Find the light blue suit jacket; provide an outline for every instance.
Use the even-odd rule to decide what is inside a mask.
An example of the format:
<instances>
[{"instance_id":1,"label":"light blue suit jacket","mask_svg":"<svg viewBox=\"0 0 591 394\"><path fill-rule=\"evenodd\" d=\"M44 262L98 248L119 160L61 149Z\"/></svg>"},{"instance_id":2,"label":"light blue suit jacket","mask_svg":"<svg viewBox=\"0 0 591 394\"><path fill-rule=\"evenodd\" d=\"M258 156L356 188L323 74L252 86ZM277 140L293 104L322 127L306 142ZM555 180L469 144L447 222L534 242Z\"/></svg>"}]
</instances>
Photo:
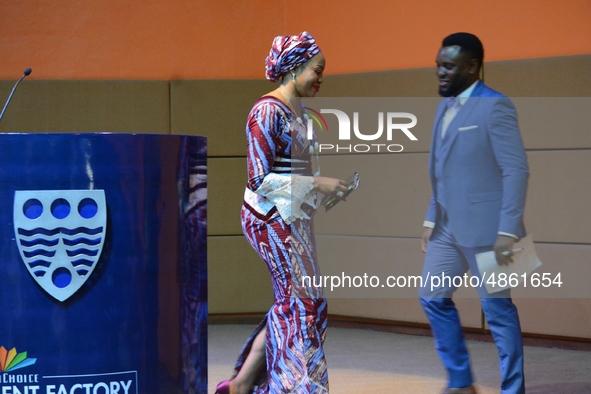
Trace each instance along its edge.
<instances>
[{"instance_id":1,"label":"light blue suit jacket","mask_svg":"<svg viewBox=\"0 0 591 394\"><path fill-rule=\"evenodd\" d=\"M499 231L521 237L526 235L523 220L523 216L529 172L526 155L518 126L516 110L510 99L488 87L480 80L473 91L471 96L461 108L446 130L446 139L451 138L451 147L443 162L444 202L447 212L449 228L460 245L468 247L489 246L495 244ZM441 129L440 124L447 107L443 99L437 109L434 123L429 164L430 177L433 191L425 220L434 222L437 226L441 216L438 210L435 171L435 143L437 137L441 141L440 133Z\"/></svg>"}]
</instances>

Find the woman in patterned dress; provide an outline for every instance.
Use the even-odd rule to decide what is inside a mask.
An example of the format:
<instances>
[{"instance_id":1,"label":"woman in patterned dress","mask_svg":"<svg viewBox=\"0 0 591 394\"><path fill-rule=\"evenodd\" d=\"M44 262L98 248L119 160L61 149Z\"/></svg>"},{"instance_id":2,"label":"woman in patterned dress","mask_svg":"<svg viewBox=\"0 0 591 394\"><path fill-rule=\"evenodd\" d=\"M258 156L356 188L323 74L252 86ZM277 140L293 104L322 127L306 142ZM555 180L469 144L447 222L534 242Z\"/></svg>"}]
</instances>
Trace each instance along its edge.
<instances>
[{"instance_id":1,"label":"woman in patterned dress","mask_svg":"<svg viewBox=\"0 0 591 394\"><path fill-rule=\"evenodd\" d=\"M318 193L342 198L346 189L345 180L318 176L315 143L307 138L307 118L299 98L315 96L322 82L325 60L313 38L306 31L298 35L276 37L266 61L266 77L272 82L281 81L279 87L258 100L248 116L246 132L248 143L247 159L248 179L241 215L243 231L247 239L265 263L271 276L274 294L274 304L264 319L244 345L231 380L220 383L215 392L220 394L269 393L328 394L328 373L322 345L325 337L327 318L327 306L322 289L307 288L302 280L303 276L313 277L319 274L316 258L312 218L318 202Z\"/></svg>"}]
</instances>

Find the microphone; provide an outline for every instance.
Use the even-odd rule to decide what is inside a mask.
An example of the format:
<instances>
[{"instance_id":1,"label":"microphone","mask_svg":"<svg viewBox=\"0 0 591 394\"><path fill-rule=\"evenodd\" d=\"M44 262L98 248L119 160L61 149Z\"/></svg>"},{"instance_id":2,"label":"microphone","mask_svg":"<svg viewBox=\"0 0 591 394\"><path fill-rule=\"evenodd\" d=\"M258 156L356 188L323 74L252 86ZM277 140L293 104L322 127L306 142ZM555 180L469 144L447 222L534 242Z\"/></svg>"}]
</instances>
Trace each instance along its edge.
<instances>
[{"instance_id":1,"label":"microphone","mask_svg":"<svg viewBox=\"0 0 591 394\"><path fill-rule=\"evenodd\" d=\"M31 68L26 68L23 73L22 77L17 81L12 90L9 96L1 113L0 114L0 120L1 120L7 108L16 89L16 88L23 79L27 76L31 74L32 70Z\"/></svg>"}]
</instances>

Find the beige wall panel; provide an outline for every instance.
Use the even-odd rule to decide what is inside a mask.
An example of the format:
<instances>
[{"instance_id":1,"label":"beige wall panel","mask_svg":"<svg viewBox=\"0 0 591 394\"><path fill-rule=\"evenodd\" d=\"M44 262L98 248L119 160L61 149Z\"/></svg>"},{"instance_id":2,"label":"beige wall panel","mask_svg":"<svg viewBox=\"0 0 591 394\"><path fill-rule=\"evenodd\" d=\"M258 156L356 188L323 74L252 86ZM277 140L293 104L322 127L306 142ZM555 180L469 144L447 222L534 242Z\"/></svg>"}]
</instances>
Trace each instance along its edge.
<instances>
[{"instance_id":1,"label":"beige wall panel","mask_svg":"<svg viewBox=\"0 0 591 394\"><path fill-rule=\"evenodd\" d=\"M328 303L328 310L329 314L364 319L369 319L388 320L396 322L425 323L429 323L418 298L365 299L329 298ZM453 300L459 312L461 321L463 327L482 328L480 314L480 300L472 298L458 298Z\"/></svg>"},{"instance_id":2,"label":"beige wall panel","mask_svg":"<svg viewBox=\"0 0 591 394\"><path fill-rule=\"evenodd\" d=\"M591 148L591 134L589 130L591 123L591 97L580 97L524 98L513 98L518 114L520 129L526 149L572 149Z\"/></svg>"},{"instance_id":3,"label":"beige wall panel","mask_svg":"<svg viewBox=\"0 0 591 394\"><path fill-rule=\"evenodd\" d=\"M251 108L257 99L277 86L265 80L189 80L185 81L171 81L171 126L172 134L185 134L206 136L208 140L208 156L244 156L246 152L246 139L245 134L246 120Z\"/></svg>"},{"instance_id":4,"label":"beige wall panel","mask_svg":"<svg viewBox=\"0 0 591 394\"><path fill-rule=\"evenodd\" d=\"M553 335L584 338L591 338L591 304L588 299L515 299L514 302L518 308L522 328L522 332L549 335Z\"/></svg>"},{"instance_id":5,"label":"beige wall panel","mask_svg":"<svg viewBox=\"0 0 591 394\"><path fill-rule=\"evenodd\" d=\"M377 72L353 74L337 75L329 75L324 78L324 82L319 95L322 97L438 97L437 88L437 81L435 73L435 67L429 68L402 70L397 70Z\"/></svg>"},{"instance_id":6,"label":"beige wall panel","mask_svg":"<svg viewBox=\"0 0 591 394\"><path fill-rule=\"evenodd\" d=\"M582 298L591 299L591 245L553 244L536 244L535 246L538 256L543 264L536 272L542 272L562 273L561 277L563 282L562 286L570 291L560 294L567 294L573 298ZM587 315L587 318L591 319L591 315ZM589 325L588 329L591 330L591 325ZM547 292L543 295L547 297Z\"/></svg>"},{"instance_id":7,"label":"beige wall panel","mask_svg":"<svg viewBox=\"0 0 591 394\"><path fill-rule=\"evenodd\" d=\"M543 264L536 272L552 272L554 277L557 272L561 272L562 285L573 295L573 299L560 298L556 299L542 298L514 299L519 308L523 331L543 334L591 338L591 304L589 300L589 292L591 281L591 245L574 245L536 244L536 251ZM553 289L545 289L544 296L550 294Z\"/></svg>"},{"instance_id":8,"label":"beige wall panel","mask_svg":"<svg viewBox=\"0 0 591 394\"><path fill-rule=\"evenodd\" d=\"M430 148L433 123L436 110L442 98L406 97L318 97L311 99L305 99L304 105L322 113L326 122L327 128L315 126L320 154L371 153L389 154L394 153L428 152ZM345 113L349 119L349 126L350 140L340 140L341 126L336 115L322 110L337 109ZM396 124L408 125L411 120L406 114L410 114L416 117L416 124L408 128L409 136L402 129L397 127L389 131L388 113L402 112L404 115L393 118L391 123ZM370 140L364 140L356 136L357 131L367 137L375 138L379 123L383 124L378 138Z\"/></svg>"},{"instance_id":9,"label":"beige wall panel","mask_svg":"<svg viewBox=\"0 0 591 394\"><path fill-rule=\"evenodd\" d=\"M511 97L591 97L591 91L591 54L590 55L573 56L491 62L484 62L484 80L489 86ZM325 77L325 82L321 92L321 97L438 97L435 67L429 68L340 75L330 75Z\"/></svg>"},{"instance_id":10,"label":"beige wall panel","mask_svg":"<svg viewBox=\"0 0 591 394\"><path fill-rule=\"evenodd\" d=\"M428 322L418 301L418 289L414 284L402 289L392 288L385 285L388 276L404 277L421 276L424 255L420 250L420 239L404 238L333 236L318 235L317 240L318 259L323 276L338 276L340 281L344 277L367 276L369 287L336 288L337 281L328 280L326 288L329 305L329 313L355 317L415 322ZM462 324L467 327L481 327L480 303L474 289L458 289L456 301L462 318ZM371 287L371 276L379 277L379 283L373 280L375 287ZM336 285L331 292L331 284Z\"/></svg>"},{"instance_id":11,"label":"beige wall panel","mask_svg":"<svg viewBox=\"0 0 591 394\"><path fill-rule=\"evenodd\" d=\"M326 213L320 210L316 217L317 232L324 234L392 236L405 237L420 237L424 215L431 191L427 173L428 154L392 154L388 155L337 155L321 157L322 173L327 176L346 177L355 170L361 175L361 187L345 201ZM591 211L587 208L591 197L591 183L584 169L591 168L591 150L574 150L570 151L529 151L530 177L525 216L526 227L535 237L536 242L591 243Z\"/></svg>"},{"instance_id":12,"label":"beige wall panel","mask_svg":"<svg viewBox=\"0 0 591 394\"><path fill-rule=\"evenodd\" d=\"M418 298L394 298L378 299L380 298L366 299L328 298L328 310L329 314L349 317L373 319L419 323L429 323L423 311Z\"/></svg>"},{"instance_id":13,"label":"beige wall panel","mask_svg":"<svg viewBox=\"0 0 591 394\"><path fill-rule=\"evenodd\" d=\"M591 114L589 110L591 103L591 75L588 71L591 67L591 55L575 56L496 62L485 64L485 80L490 86L513 98L518 111L523 138L527 149L587 148L591 147L591 136L588 132ZM532 97L527 99L522 97Z\"/></svg>"},{"instance_id":14,"label":"beige wall panel","mask_svg":"<svg viewBox=\"0 0 591 394\"><path fill-rule=\"evenodd\" d=\"M169 107L169 81L163 81L28 81L24 80L19 86L0 124L0 132L104 132L149 133L170 134L169 123L170 118ZM0 91L9 93L15 82L1 81Z\"/></svg>"},{"instance_id":15,"label":"beige wall panel","mask_svg":"<svg viewBox=\"0 0 591 394\"><path fill-rule=\"evenodd\" d=\"M580 56L573 56L504 61L485 63L484 78L487 84L493 88L511 97L591 97L591 55L582 55Z\"/></svg>"},{"instance_id":16,"label":"beige wall panel","mask_svg":"<svg viewBox=\"0 0 591 394\"><path fill-rule=\"evenodd\" d=\"M527 281L528 289L518 288L512 291L513 299L518 308L523 332L539 334L591 338L591 287L591 245L539 244L535 245L537 254L543 264L534 272L539 274L550 273L549 277L554 280L560 272L561 286L554 284L549 287L538 286L534 291L532 285L537 287L537 282ZM567 296L573 298L563 298Z\"/></svg>"},{"instance_id":17,"label":"beige wall panel","mask_svg":"<svg viewBox=\"0 0 591 394\"><path fill-rule=\"evenodd\" d=\"M580 243L587 244L591 243L591 210L589 206L591 199L591 184L589 173L591 166L591 150L567 150L565 151L540 151L528 152L528 159L530 167L530 175L525 214L525 221L527 232L534 234L534 240L538 242L571 243Z\"/></svg>"},{"instance_id":18,"label":"beige wall panel","mask_svg":"<svg viewBox=\"0 0 591 394\"><path fill-rule=\"evenodd\" d=\"M270 277L265 265L243 236L209 236L208 241L208 306L210 314L225 313L266 313L270 308L273 302L273 295Z\"/></svg>"},{"instance_id":19,"label":"beige wall panel","mask_svg":"<svg viewBox=\"0 0 591 394\"><path fill-rule=\"evenodd\" d=\"M544 300L560 298L580 298L591 299L591 245L535 243L535 250L542 264L527 280L526 287L519 286L512 291L512 297L516 299L530 298Z\"/></svg>"},{"instance_id":20,"label":"beige wall panel","mask_svg":"<svg viewBox=\"0 0 591 394\"><path fill-rule=\"evenodd\" d=\"M319 260L324 274L333 273L325 271L334 271L333 265L348 274L352 272L358 267L369 275L378 274L383 271L405 276L414 270L413 264L422 264L422 253L418 253L415 248L419 240L354 237L318 236ZM523 333L568 336L586 338L591 338L591 305L588 298L567 299L543 298L521 298L523 291L513 291L514 301L519 309ZM552 272L554 277L556 272L562 272L563 286L579 287L580 291L570 291L569 294L582 295L588 294L588 284L591 279L591 245L572 245L536 244L536 250L544 265L536 272ZM337 298L329 296L329 313L354 317L413 322L427 322L417 298ZM475 296L475 291L460 289L455 299L464 327L481 327L480 301ZM546 298L550 293L540 288ZM577 273L581 278L576 280Z\"/></svg>"},{"instance_id":21,"label":"beige wall panel","mask_svg":"<svg viewBox=\"0 0 591 394\"><path fill-rule=\"evenodd\" d=\"M246 162L245 158L208 158L208 235L242 235L240 219L240 212L244 194L244 190L247 180Z\"/></svg>"},{"instance_id":22,"label":"beige wall panel","mask_svg":"<svg viewBox=\"0 0 591 394\"><path fill-rule=\"evenodd\" d=\"M361 188L352 194L346 203L342 203L326 214L321 211L317 216L317 233L335 234L397 236L420 236L421 225L431 190L427 173L427 154L390 155L342 155L320 157L323 174L327 176L346 177L355 170L361 174ZM591 218L587 204L591 199L591 184L584 169L591 168L591 152L586 150L570 151L540 151L528 152L531 173L526 208L525 218L528 231L534 233L537 241L591 243Z\"/></svg>"},{"instance_id":23,"label":"beige wall panel","mask_svg":"<svg viewBox=\"0 0 591 394\"><path fill-rule=\"evenodd\" d=\"M320 160L323 175L344 178L356 171L360 174L360 187L346 201L340 203L327 213L321 208L316 216L316 229L319 234L360 235L371 236L420 237L423 229L422 225L431 193L431 187L428 174L428 153L392 153L368 155L361 154L322 156Z\"/></svg>"},{"instance_id":24,"label":"beige wall panel","mask_svg":"<svg viewBox=\"0 0 591 394\"><path fill-rule=\"evenodd\" d=\"M440 102L441 98L408 98L322 98L308 99L305 104L319 111L329 108L335 108L345 112L353 124L353 112L360 113L359 130L366 135L375 133L377 129L377 114L397 111L413 113L417 118L417 124L410 130L416 137L417 141L411 141L397 129L392 135L392 141L387 141L385 131L378 140L360 141L353 133L350 141L338 140L339 125L336 115L325 113L329 132L316 128L322 154L337 154L337 145L339 155L354 150L364 152L372 147L372 152L377 151L374 144L381 144L380 152L388 153L386 146L393 145L391 150L399 150L402 145L404 153L417 152L428 152L430 148L433 122L437 106ZM518 97L512 99L517 109L519 124L526 149L530 150L541 149L572 149L591 148L591 135L588 131L591 123L591 97Z\"/></svg>"},{"instance_id":25,"label":"beige wall panel","mask_svg":"<svg viewBox=\"0 0 591 394\"><path fill-rule=\"evenodd\" d=\"M485 63L484 81L490 86L514 99L517 109L526 149L580 148L591 147L591 134L587 132L591 116L589 99L583 98L591 96L591 55L519 60ZM320 97L438 97L434 68L425 69L397 70L367 73L327 76ZM420 119L427 119L431 123L435 111L430 111L427 116L416 114ZM422 151L413 145L407 145L412 151ZM566 99L557 100L558 96ZM536 98L528 100L523 97ZM425 139L430 140L430 135Z\"/></svg>"}]
</instances>

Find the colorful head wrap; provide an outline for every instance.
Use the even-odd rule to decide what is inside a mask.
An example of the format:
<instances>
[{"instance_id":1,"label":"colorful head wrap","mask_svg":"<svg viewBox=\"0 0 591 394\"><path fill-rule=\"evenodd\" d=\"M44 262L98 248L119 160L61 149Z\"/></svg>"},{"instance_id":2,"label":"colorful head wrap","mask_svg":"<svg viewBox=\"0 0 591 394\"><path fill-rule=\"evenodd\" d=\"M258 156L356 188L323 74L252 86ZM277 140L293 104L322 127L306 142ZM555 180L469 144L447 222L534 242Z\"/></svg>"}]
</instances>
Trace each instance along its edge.
<instances>
[{"instance_id":1,"label":"colorful head wrap","mask_svg":"<svg viewBox=\"0 0 591 394\"><path fill-rule=\"evenodd\" d=\"M266 67L266 78L275 83L284 74L296 68L317 54L320 50L313 37L308 32L304 31L298 35L290 36L277 36L273 41L269 56L265 59Z\"/></svg>"}]
</instances>

